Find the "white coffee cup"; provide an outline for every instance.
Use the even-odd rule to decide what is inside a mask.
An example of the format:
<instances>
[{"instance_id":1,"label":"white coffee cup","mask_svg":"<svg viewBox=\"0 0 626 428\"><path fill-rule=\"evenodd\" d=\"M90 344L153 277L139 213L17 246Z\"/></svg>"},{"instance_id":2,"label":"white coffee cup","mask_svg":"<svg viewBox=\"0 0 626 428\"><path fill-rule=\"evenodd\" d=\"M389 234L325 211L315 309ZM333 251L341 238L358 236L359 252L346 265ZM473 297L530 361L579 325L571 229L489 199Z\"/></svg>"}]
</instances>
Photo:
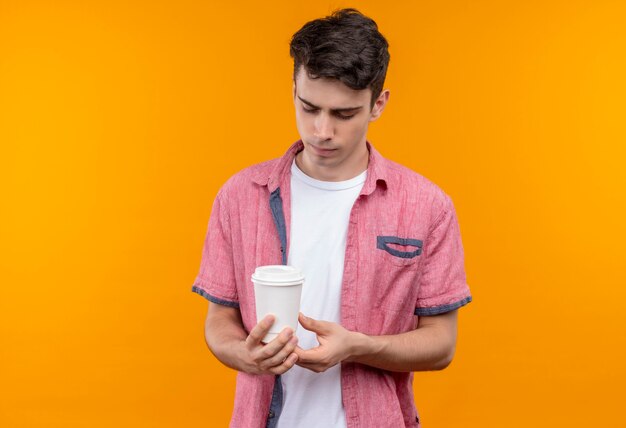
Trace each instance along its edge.
<instances>
[{"instance_id":1,"label":"white coffee cup","mask_svg":"<svg viewBox=\"0 0 626 428\"><path fill-rule=\"evenodd\" d=\"M276 338L285 327L290 327L295 333L298 323L298 318L302 288L304 280L303 273L297 267L282 265L258 266L252 276L252 280L254 284L256 308L257 321L261 321L268 314L273 314L276 320L262 341L267 343Z\"/></svg>"}]
</instances>

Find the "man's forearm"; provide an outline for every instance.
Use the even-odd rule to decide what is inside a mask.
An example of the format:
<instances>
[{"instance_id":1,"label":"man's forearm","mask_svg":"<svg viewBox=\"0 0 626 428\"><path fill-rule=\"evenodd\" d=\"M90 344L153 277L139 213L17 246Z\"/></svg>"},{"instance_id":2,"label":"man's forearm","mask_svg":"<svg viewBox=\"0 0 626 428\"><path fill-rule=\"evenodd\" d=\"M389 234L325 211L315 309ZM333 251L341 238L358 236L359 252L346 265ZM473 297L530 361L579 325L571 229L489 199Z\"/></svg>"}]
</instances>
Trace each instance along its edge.
<instances>
[{"instance_id":1,"label":"man's forearm","mask_svg":"<svg viewBox=\"0 0 626 428\"><path fill-rule=\"evenodd\" d=\"M416 371L441 370L448 366L452 360L454 354L456 342L456 313L444 315L450 318L454 317L454 330L445 323L431 324L425 323L414 330L402 334L383 336L369 336L359 333L353 333L352 355L347 361L352 361L386 370L407 372Z\"/></svg>"},{"instance_id":2,"label":"man's forearm","mask_svg":"<svg viewBox=\"0 0 626 428\"><path fill-rule=\"evenodd\" d=\"M247 336L247 334L241 325L233 318L233 314L224 313L220 313L207 317L205 325L205 338L207 345L215 357L225 365L239 371L246 371L239 352Z\"/></svg>"}]
</instances>

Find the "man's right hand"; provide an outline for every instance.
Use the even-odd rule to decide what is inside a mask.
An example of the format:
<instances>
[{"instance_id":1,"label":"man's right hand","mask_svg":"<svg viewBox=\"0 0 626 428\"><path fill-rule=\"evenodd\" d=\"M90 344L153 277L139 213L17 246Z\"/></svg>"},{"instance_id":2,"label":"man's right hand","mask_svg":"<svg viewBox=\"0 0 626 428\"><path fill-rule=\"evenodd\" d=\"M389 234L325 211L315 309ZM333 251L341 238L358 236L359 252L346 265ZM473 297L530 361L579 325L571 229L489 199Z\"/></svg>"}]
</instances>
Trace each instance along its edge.
<instances>
[{"instance_id":1,"label":"man's right hand","mask_svg":"<svg viewBox=\"0 0 626 428\"><path fill-rule=\"evenodd\" d=\"M275 321L275 316L269 315L261 320L248 334L244 328L239 308L210 303L205 323L205 339L210 350L223 364L236 370L243 372L257 374L281 374L293 367L298 357L294 352L297 342L297 338L291 329L286 328L273 340L268 345L261 342Z\"/></svg>"},{"instance_id":2,"label":"man's right hand","mask_svg":"<svg viewBox=\"0 0 626 428\"><path fill-rule=\"evenodd\" d=\"M249 373L258 374L270 374L279 375L284 373L290 369L296 362L299 356L294 352L298 340L291 328L286 328L274 339L265 345L262 340L269 331L275 320L272 315L266 315L251 331L243 343L243 354L241 358L245 365L244 371Z\"/></svg>"}]
</instances>

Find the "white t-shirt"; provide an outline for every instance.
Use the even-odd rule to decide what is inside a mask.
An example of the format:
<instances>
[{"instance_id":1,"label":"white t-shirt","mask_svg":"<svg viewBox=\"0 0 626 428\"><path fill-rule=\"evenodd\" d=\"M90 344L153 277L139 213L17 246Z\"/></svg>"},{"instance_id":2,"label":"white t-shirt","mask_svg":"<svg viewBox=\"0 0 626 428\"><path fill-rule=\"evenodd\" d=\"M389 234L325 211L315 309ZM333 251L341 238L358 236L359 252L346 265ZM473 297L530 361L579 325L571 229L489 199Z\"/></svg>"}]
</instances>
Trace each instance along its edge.
<instances>
[{"instance_id":1,"label":"white t-shirt","mask_svg":"<svg viewBox=\"0 0 626 428\"><path fill-rule=\"evenodd\" d=\"M340 323L340 301L349 215L365 181L367 171L349 180L338 182L329 182L313 179L302 172L297 166L294 159L291 169L291 213L290 244L287 263L302 269L305 277L301 301L301 312L312 318ZM281 428L346 428L346 423L342 400L340 374L341 366L337 365L322 373L316 373L296 365L281 376L283 389L283 407L277 426ZM299 340L298 345L305 350L318 345L315 333L305 330L299 325L296 331Z\"/></svg>"}]
</instances>

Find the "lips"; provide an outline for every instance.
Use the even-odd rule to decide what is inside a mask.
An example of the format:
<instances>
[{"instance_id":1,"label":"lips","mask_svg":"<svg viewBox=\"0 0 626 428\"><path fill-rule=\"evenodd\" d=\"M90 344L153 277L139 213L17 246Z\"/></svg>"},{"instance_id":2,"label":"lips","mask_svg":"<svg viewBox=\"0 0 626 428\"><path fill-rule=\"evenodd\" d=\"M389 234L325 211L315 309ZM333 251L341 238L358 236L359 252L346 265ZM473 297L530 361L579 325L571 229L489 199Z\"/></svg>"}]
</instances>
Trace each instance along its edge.
<instances>
[{"instance_id":1,"label":"lips","mask_svg":"<svg viewBox=\"0 0 626 428\"><path fill-rule=\"evenodd\" d=\"M333 152L337 149L330 149L320 148L316 146L312 145L310 145L310 146L315 153L320 156L329 156L333 154Z\"/></svg>"}]
</instances>

